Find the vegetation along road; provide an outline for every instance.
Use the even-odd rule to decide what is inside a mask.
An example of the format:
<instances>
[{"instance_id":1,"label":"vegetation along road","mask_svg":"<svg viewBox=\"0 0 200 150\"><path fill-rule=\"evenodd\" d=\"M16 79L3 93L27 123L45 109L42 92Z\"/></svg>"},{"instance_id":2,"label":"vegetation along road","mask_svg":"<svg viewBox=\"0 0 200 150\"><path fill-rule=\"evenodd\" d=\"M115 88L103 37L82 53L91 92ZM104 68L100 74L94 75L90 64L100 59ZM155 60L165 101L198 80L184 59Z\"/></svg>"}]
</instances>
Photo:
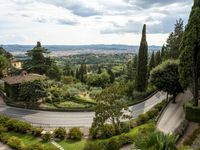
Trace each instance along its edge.
<instances>
[{"instance_id":1,"label":"vegetation along road","mask_svg":"<svg viewBox=\"0 0 200 150\"><path fill-rule=\"evenodd\" d=\"M7 106L4 104L2 98L0 98L0 113L16 118L22 120L27 121L31 123L36 126L42 126L47 128L50 127L90 127L93 120L94 114L94 112L53 112L45 111L31 110L18 108ZM130 107L132 111L132 117L134 118L143 113L147 111L160 102L166 98L166 93L162 92L158 92L144 102L135 105Z\"/></svg>"}]
</instances>

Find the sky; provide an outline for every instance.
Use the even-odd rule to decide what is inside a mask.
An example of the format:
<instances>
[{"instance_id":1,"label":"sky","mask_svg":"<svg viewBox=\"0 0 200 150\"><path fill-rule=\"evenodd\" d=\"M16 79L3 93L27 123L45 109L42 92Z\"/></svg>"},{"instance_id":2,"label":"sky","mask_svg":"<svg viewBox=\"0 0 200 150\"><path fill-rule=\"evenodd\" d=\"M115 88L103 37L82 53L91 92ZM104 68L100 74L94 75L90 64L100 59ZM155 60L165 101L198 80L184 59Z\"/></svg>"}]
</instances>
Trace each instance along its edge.
<instances>
[{"instance_id":1,"label":"sky","mask_svg":"<svg viewBox=\"0 0 200 150\"><path fill-rule=\"evenodd\" d=\"M34 44L39 41L46 45L51 45L55 44L60 45L105 44L118 44L139 45L141 38L141 33L143 24L147 24L147 39L149 45L162 45L165 43L169 33L173 31L176 20L182 18L185 24L187 24L188 19L192 4L192 0L0 0L0 44Z\"/></svg>"}]
</instances>

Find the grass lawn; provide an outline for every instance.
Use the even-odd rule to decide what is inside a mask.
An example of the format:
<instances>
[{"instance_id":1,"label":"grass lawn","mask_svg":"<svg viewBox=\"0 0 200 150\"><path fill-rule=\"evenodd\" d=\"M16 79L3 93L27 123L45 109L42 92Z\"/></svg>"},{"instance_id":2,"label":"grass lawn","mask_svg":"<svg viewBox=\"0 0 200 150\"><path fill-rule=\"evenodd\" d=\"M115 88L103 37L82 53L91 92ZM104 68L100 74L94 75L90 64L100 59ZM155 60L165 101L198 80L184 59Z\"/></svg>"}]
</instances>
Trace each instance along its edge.
<instances>
[{"instance_id":1,"label":"grass lawn","mask_svg":"<svg viewBox=\"0 0 200 150\"><path fill-rule=\"evenodd\" d=\"M75 141L64 140L56 143L60 144L65 150L83 150L84 146L87 141L86 140L76 141Z\"/></svg>"},{"instance_id":2,"label":"grass lawn","mask_svg":"<svg viewBox=\"0 0 200 150\"><path fill-rule=\"evenodd\" d=\"M26 146L27 146L38 143L40 144L44 144L43 145L48 148L52 148L56 147L49 142L45 142L45 143L39 138L33 137L35 136L25 134L21 134L13 132L5 132L7 133L2 133L7 135L9 136L13 136L17 137L21 139L25 145Z\"/></svg>"}]
</instances>

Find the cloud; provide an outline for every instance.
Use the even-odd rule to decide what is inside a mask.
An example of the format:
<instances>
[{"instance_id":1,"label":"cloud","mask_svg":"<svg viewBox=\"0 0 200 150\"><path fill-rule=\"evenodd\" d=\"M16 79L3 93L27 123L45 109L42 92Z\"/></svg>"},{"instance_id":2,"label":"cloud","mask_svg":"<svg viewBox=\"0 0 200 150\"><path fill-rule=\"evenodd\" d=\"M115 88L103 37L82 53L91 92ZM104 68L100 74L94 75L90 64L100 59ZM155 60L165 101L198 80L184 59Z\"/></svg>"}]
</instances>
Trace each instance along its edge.
<instances>
[{"instance_id":1,"label":"cloud","mask_svg":"<svg viewBox=\"0 0 200 150\"><path fill-rule=\"evenodd\" d=\"M64 25L74 25L79 24L77 23L79 22L65 19L58 19L57 22L57 24Z\"/></svg>"}]
</instances>

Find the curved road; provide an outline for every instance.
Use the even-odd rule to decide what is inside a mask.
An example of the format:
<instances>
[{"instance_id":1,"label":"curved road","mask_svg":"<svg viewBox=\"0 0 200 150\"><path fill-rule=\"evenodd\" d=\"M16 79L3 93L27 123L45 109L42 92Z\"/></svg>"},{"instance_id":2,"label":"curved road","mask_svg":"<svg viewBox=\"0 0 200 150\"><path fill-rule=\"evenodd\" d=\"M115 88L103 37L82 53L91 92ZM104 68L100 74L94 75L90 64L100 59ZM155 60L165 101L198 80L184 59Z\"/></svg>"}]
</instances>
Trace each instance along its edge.
<instances>
[{"instance_id":1,"label":"curved road","mask_svg":"<svg viewBox=\"0 0 200 150\"><path fill-rule=\"evenodd\" d=\"M175 104L171 102L168 105L165 109L161 116L160 117L157 123L157 128L163 132L166 133L172 133L181 123L185 118L185 116L183 108L184 103L192 99L193 96L192 93L188 90L183 93L179 94L176 98L176 104Z\"/></svg>"},{"instance_id":2,"label":"curved road","mask_svg":"<svg viewBox=\"0 0 200 150\"><path fill-rule=\"evenodd\" d=\"M46 128L63 127L90 127L92 123L94 115L94 112L55 112L45 111L31 110L18 108L7 106L4 103L1 97L0 98L0 113L3 114L10 116L17 119L29 122L33 125L36 126L41 126ZM151 97L147 100L143 102L130 107L128 108L133 111L132 112L132 117L134 118L143 113L144 113L160 102L166 98L166 93L162 92L157 92L156 94Z\"/></svg>"}]
</instances>

